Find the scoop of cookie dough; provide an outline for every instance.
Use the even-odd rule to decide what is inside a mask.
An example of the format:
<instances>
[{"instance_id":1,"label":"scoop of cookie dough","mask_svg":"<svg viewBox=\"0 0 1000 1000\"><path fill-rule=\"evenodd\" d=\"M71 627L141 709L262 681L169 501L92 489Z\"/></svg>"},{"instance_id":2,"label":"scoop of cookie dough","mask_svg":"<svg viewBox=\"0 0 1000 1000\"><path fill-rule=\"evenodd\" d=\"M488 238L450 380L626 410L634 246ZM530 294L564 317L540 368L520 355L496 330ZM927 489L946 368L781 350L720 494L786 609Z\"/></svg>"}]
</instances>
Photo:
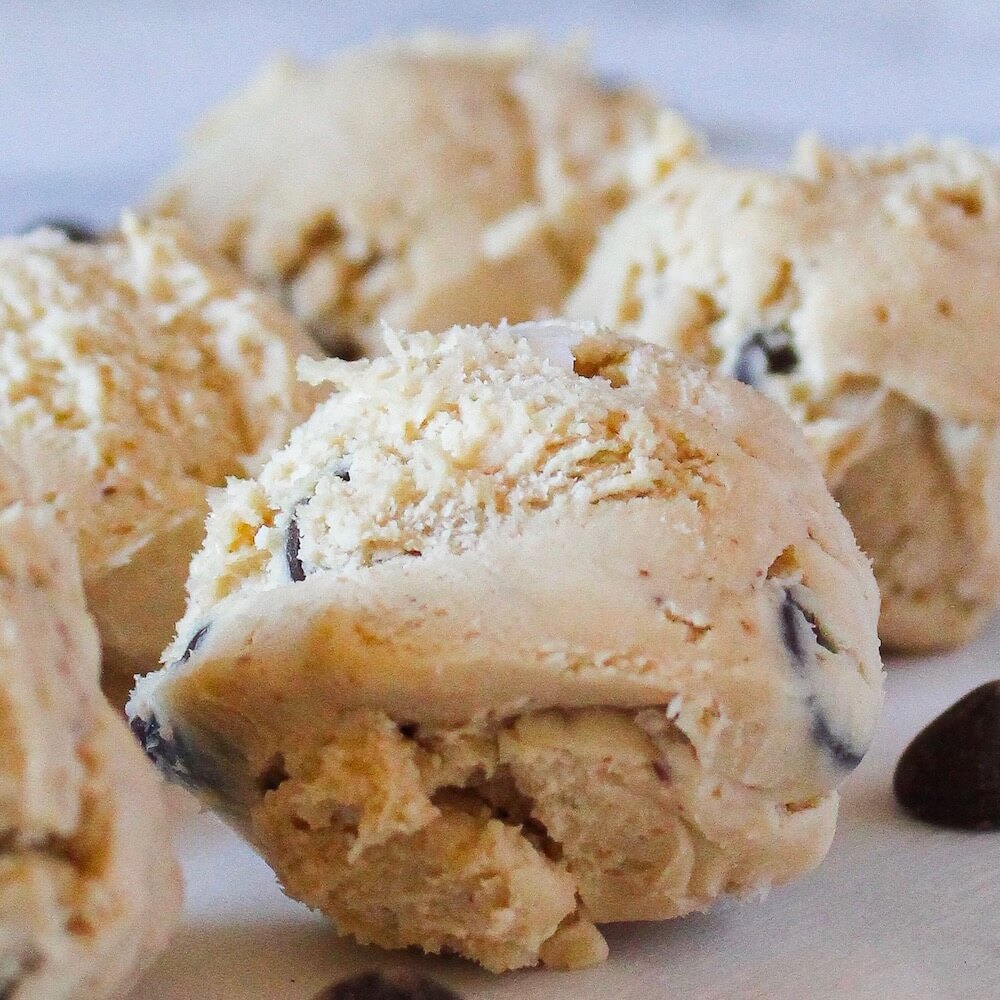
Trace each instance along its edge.
<instances>
[{"instance_id":1,"label":"scoop of cookie dough","mask_svg":"<svg viewBox=\"0 0 1000 1000\"><path fill-rule=\"evenodd\" d=\"M572 968L603 959L607 949L594 923L671 917L706 907L721 893L745 893L793 878L820 862L834 832L838 785L868 747L881 691L875 582L797 429L771 401L735 382L711 378L656 348L583 327L552 323L387 337L388 358L304 364L305 375L336 389L254 480L233 481L214 497L205 546L191 565L189 608L162 671L141 681L127 709L153 758L229 816L274 867L286 889L363 941L461 953L496 971L535 963Z\"/></svg>"},{"instance_id":2,"label":"scoop of cookie dough","mask_svg":"<svg viewBox=\"0 0 1000 1000\"><path fill-rule=\"evenodd\" d=\"M621 214L607 229L566 309L571 315L617 325L632 335L682 351L765 391L799 421L862 547L872 557L882 596L880 631L884 643L899 649L933 649L959 644L977 631L995 606L1000 589L1000 362L995 341L1000 322L1000 163L960 142L914 143L903 149L849 155L836 153L807 138L784 174L735 168L704 160L683 165Z\"/></svg>"},{"instance_id":3,"label":"scoop of cookie dough","mask_svg":"<svg viewBox=\"0 0 1000 1000\"><path fill-rule=\"evenodd\" d=\"M253 472L311 407L315 396L295 379L295 358L310 347L309 338L288 315L252 289L227 266L195 252L176 225L126 217L121 229L94 243L73 242L50 229L0 243L0 447L8 447L25 469L24 490L48 503L76 538L89 602L105 646L105 666L126 675L154 667L183 607L183 584L191 554L202 538L207 486L221 485L228 474Z\"/></svg>"},{"instance_id":4,"label":"scoop of cookie dough","mask_svg":"<svg viewBox=\"0 0 1000 1000\"><path fill-rule=\"evenodd\" d=\"M598 229L627 199L640 180L665 170L697 146L693 135L677 117L658 112L651 98L635 90L606 88L588 72L577 45L547 50L522 37L467 38L423 35L341 54L316 67L283 60L268 66L250 87L212 112L192 135L185 157L152 197L155 210L183 219L209 245L223 252L256 279L279 290L331 353L348 356L381 350L378 318L407 329L442 329L456 324L522 320L558 307L580 272Z\"/></svg>"},{"instance_id":5,"label":"scoop of cookie dough","mask_svg":"<svg viewBox=\"0 0 1000 1000\"><path fill-rule=\"evenodd\" d=\"M10 501L0 490L0 641L0 905L0 995L11 1000L96 1000L125 993L145 966L163 948L175 922L180 902L180 879L172 854L159 781L119 716L104 700L98 684L99 658L97 633L85 607L76 553L49 509Z\"/></svg>"}]
</instances>

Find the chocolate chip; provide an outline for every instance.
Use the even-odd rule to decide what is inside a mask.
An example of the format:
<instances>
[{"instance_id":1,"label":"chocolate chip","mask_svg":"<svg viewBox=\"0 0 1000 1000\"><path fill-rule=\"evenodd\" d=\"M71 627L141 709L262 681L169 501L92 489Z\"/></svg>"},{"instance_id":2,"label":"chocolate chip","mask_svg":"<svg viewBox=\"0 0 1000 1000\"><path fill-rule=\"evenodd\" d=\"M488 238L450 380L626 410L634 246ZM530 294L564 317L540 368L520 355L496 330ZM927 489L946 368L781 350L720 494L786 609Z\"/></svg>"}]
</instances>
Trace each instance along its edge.
<instances>
[{"instance_id":1,"label":"chocolate chip","mask_svg":"<svg viewBox=\"0 0 1000 1000\"><path fill-rule=\"evenodd\" d=\"M136 716L130 720L130 728L149 758L162 770L166 770L176 774L186 774L186 768L182 762L180 749L176 740L164 738L160 724L154 713L147 718Z\"/></svg>"},{"instance_id":2,"label":"chocolate chip","mask_svg":"<svg viewBox=\"0 0 1000 1000\"><path fill-rule=\"evenodd\" d=\"M800 668L808 662L808 644L811 642L832 653L838 652L836 645L819 623L814 614L797 601L789 588L785 588L784 597L779 611L782 639L786 649Z\"/></svg>"},{"instance_id":3,"label":"chocolate chip","mask_svg":"<svg viewBox=\"0 0 1000 1000\"><path fill-rule=\"evenodd\" d=\"M858 766L863 759L865 751L860 751L852 746L832 732L829 722L824 713L818 710L814 698L809 701L813 712L811 731L812 739L820 746L824 748L837 766L845 770L852 770Z\"/></svg>"},{"instance_id":4,"label":"chocolate chip","mask_svg":"<svg viewBox=\"0 0 1000 1000\"><path fill-rule=\"evenodd\" d=\"M337 478L345 482L351 482L351 477L349 467L345 465L339 465L333 470L333 475Z\"/></svg>"},{"instance_id":5,"label":"chocolate chip","mask_svg":"<svg viewBox=\"0 0 1000 1000\"><path fill-rule=\"evenodd\" d=\"M786 587L779 611L779 618L782 640L798 673L807 677L815 657L810 655L810 646L819 646L834 654L838 651L836 645L825 632L813 614L796 600L790 588ZM837 734L827 714L819 702L815 692L806 699L812 717L810 731L814 742L824 749L837 767L848 770L855 768L861 761L867 748L859 749Z\"/></svg>"},{"instance_id":6,"label":"chocolate chip","mask_svg":"<svg viewBox=\"0 0 1000 1000\"><path fill-rule=\"evenodd\" d=\"M923 729L904 751L894 772L893 787L896 798L905 809L920 820L940 826L973 830L1000 830L1000 680L985 683L967 694Z\"/></svg>"},{"instance_id":7,"label":"chocolate chip","mask_svg":"<svg viewBox=\"0 0 1000 1000\"><path fill-rule=\"evenodd\" d=\"M752 387L761 387L765 375L783 375L791 373L799 365L799 357L794 345L791 332L787 327L780 326L774 328L757 330L742 344L734 364L732 374L735 379Z\"/></svg>"},{"instance_id":8,"label":"chocolate chip","mask_svg":"<svg viewBox=\"0 0 1000 1000\"><path fill-rule=\"evenodd\" d=\"M418 725L415 723L402 723L397 726L399 731L402 736L408 739L414 738L418 730Z\"/></svg>"},{"instance_id":9,"label":"chocolate chip","mask_svg":"<svg viewBox=\"0 0 1000 1000\"><path fill-rule=\"evenodd\" d=\"M293 512L287 529L285 549L286 561L290 579L294 582L303 582L306 576L299 554L301 538L296 514Z\"/></svg>"},{"instance_id":10,"label":"chocolate chip","mask_svg":"<svg viewBox=\"0 0 1000 1000\"><path fill-rule=\"evenodd\" d=\"M372 971L346 979L320 992L312 1000L460 1000L458 994L429 978L405 971L383 973Z\"/></svg>"},{"instance_id":11,"label":"chocolate chip","mask_svg":"<svg viewBox=\"0 0 1000 1000\"><path fill-rule=\"evenodd\" d=\"M181 664L186 663L201 644L209 630L209 623L197 629L193 634L180 658L176 663Z\"/></svg>"},{"instance_id":12,"label":"chocolate chip","mask_svg":"<svg viewBox=\"0 0 1000 1000\"><path fill-rule=\"evenodd\" d=\"M99 232L91 226L80 221L69 218L54 217L41 219L32 223L23 229L21 233L27 233L40 228L52 229L63 233L69 241L76 243L90 243L97 242L100 237Z\"/></svg>"}]
</instances>

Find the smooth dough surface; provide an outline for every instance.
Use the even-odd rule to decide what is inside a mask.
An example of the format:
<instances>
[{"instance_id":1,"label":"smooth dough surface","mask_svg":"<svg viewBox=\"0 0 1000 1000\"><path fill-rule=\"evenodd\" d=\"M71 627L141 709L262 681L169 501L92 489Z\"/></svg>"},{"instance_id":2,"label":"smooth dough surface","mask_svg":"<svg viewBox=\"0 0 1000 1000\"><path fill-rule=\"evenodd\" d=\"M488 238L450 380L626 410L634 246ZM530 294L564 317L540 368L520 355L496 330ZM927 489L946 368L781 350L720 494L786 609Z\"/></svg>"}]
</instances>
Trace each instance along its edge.
<instances>
[{"instance_id":1,"label":"smooth dough surface","mask_svg":"<svg viewBox=\"0 0 1000 1000\"><path fill-rule=\"evenodd\" d=\"M643 181L666 170L697 147L697 139L676 116L658 111L652 98L636 90L605 87L587 68L578 45L549 49L519 35L476 39L429 34L338 54L313 67L285 59L267 66L249 87L212 111L192 134L185 156L152 196L153 209L183 219L209 246L221 251L256 279L278 290L332 352L348 356L381 351L378 318L407 330L445 328L455 324L522 320L558 307L580 272L598 229Z\"/></svg>"},{"instance_id":2,"label":"smooth dough surface","mask_svg":"<svg viewBox=\"0 0 1000 1000\"><path fill-rule=\"evenodd\" d=\"M0 455L0 846L0 995L11 1000L96 1000L124 994L163 947L176 922L182 893L159 782L118 713L106 703L99 686L98 635L86 611L75 550L48 508L15 501L18 487L5 489L24 478Z\"/></svg>"},{"instance_id":3,"label":"smooth dough surface","mask_svg":"<svg viewBox=\"0 0 1000 1000\"><path fill-rule=\"evenodd\" d=\"M805 138L785 173L738 169L707 160L686 162L626 208L606 230L565 310L572 316L616 325L629 334L685 353L763 390L799 421L863 549L872 557L882 596L880 633L886 645L908 651L955 646L975 633L994 609L1000 589L1000 359L996 341L1000 318L1000 162L960 142L914 142L903 148L843 155Z\"/></svg>"},{"instance_id":4,"label":"smooth dough surface","mask_svg":"<svg viewBox=\"0 0 1000 1000\"><path fill-rule=\"evenodd\" d=\"M105 647L105 668L130 674L153 667L183 606L183 578L203 530L206 487L222 485L227 475L252 473L310 410L316 397L294 377L297 355L313 350L308 337L288 315L250 287L228 266L196 250L177 225L126 216L120 229L94 243L72 243L53 230L0 240L0 441L26 469L26 491L52 508L77 541L88 599Z\"/></svg>"},{"instance_id":5,"label":"smooth dough surface","mask_svg":"<svg viewBox=\"0 0 1000 1000\"><path fill-rule=\"evenodd\" d=\"M496 971L537 963L570 968L602 960L607 949L594 923L671 917L708 906L722 892L746 893L791 879L821 861L834 830L838 785L868 747L882 690L874 579L798 430L773 402L732 380L715 379L652 346L581 327L554 322L387 337L387 358L303 363L304 374L335 389L254 480L234 481L213 496L205 546L192 563L188 610L162 671L140 681L128 709L153 758L228 816L271 863L290 894L329 914L342 931L384 946L458 952Z\"/></svg>"}]
</instances>

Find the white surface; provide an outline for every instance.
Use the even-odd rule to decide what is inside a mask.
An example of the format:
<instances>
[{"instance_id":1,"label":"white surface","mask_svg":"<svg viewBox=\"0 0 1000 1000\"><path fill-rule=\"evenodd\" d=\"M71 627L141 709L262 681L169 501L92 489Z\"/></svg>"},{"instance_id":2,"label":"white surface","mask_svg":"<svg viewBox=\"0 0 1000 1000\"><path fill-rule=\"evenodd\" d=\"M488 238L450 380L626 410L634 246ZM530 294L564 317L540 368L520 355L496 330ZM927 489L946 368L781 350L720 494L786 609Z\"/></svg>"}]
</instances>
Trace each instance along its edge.
<instances>
[{"instance_id":1,"label":"white surface","mask_svg":"<svg viewBox=\"0 0 1000 1000\"><path fill-rule=\"evenodd\" d=\"M133 1000L306 1000L338 978L374 966L409 966L449 983L468 1000L585 1000L603 998L718 1000L990 1000L1000 997L1000 833L954 833L914 822L897 809L891 793L891 773L901 751L920 728L968 690L999 675L1000 621L985 638L954 654L900 662L890 668L886 710L872 750L845 785L838 833L826 862L807 879L773 890L765 900L726 901L711 913L666 923L606 927L611 953L606 965L575 973L528 970L496 978L458 959L436 959L364 948L335 937L324 922L282 896L268 868L217 821L206 815L187 822L178 836L188 884L186 920L172 948L135 993Z\"/></svg>"},{"instance_id":2,"label":"white surface","mask_svg":"<svg viewBox=\"0 0 1000 1000\"><path fill-rule=\"evenodd\" d=\"M963 134L986 145L1000 143L1000 3L995 0L811 3L780 0L636 2L618 7L596 0L576 4L513 0L502 7L479 0L259 3L242 0L175 0L131 3L0 0L0 231L11 231L42 215L69 213L105 222L138 197L174 156L181 133L201 111L251 74L258 61L277 48L314 58L343 45L430 24L475 30L523 23L556 40L580 24L592 30L596 64L607 74L637 78L685 111L710 137L719 154L758 161L780 161L796 133L811 126L839 144L893 140L918 130ZM912 662L891 672L885 717L872 752L845 786L840 827L829 859L815 874L758 902L727 903L712 913L666 924L611 928L611 958L603 967L579 973L523 972L496 979L460 961L387 954L336 939L324 922L281 896L267 867L210 816L185 823L178 837L189 885L186 918L175 944L134 995L134 1000L304 1000L341 975L372 965L412 965L449 982L468 998L559 1000L685 998L689 1000L997 1000L1000 996L1000 834L961 835L925 827L901 816L891 800L890 774L901 749L919 728L974 685L1000 674L1000 624L987 637L952 656Z\"/></svg>"}]
</instances>

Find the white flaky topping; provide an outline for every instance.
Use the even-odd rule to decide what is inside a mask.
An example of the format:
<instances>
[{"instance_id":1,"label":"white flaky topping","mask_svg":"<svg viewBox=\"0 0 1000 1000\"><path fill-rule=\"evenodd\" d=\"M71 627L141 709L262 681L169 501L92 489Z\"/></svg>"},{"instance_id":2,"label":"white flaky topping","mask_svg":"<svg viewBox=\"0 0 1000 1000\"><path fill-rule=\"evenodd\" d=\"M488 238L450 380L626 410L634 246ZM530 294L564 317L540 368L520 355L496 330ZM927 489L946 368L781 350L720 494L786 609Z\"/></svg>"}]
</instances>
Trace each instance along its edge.
<instances>
[{"instance_id":1,"label":"white flaky topping","mask_svg":"<svg viewBox=\"0 0 1000 1000\"><path fill-rule=\"evenodd\" d=\"M176 223L125 217L120 228L91 243L76 243L49 229L0 241L0 446L9 449L25 468L24 490L50 506L77 541L90 609L98 621L108 672L128 677L153 666L183 605L183 582L190 556L200 541L207 487L221 485L227 475L252 473L310 411L318 396L295 378L296 357L314 350L307 335L287 313L251 287L228 265L195 248Z\"/></svg>"},{"instance_id":2,"label":"white flaky topping","mask_svg":"<svg viewBox=\"0 0 1000 1000\"><path fill-rule=\"evenodd\" d=\"M201 505L205 486L221 484L227 474L253 470L310 408L311 396L295 383L295 358L311 348L296 324L224 266L196 253L176 226L126 216L120 230L93 244L72 243L50 230L0 242L0 441L23 463L39 496L49 501L78 538L85 577L99 576Z\"/></svg>"}]
</instances>

